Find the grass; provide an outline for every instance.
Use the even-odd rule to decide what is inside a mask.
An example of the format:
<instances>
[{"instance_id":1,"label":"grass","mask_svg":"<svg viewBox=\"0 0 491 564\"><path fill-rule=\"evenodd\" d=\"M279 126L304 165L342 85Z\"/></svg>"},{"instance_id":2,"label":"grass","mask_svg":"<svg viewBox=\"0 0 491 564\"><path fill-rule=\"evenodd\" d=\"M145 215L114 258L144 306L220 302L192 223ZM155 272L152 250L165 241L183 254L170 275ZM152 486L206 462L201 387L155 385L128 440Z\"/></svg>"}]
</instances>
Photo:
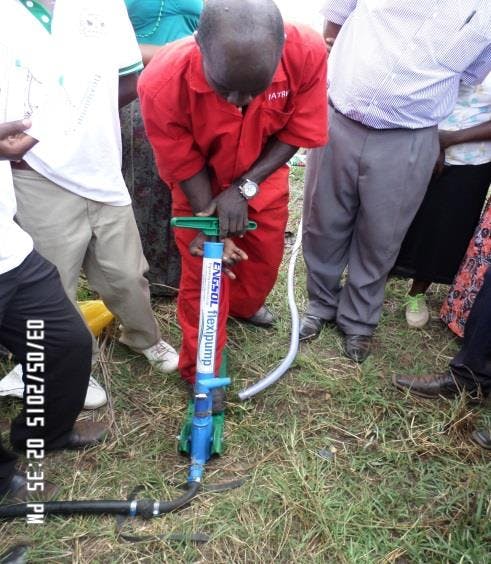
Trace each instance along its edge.
<instances>
[{"instance_id":1,"label":"grass","mask_svg":"<svg viewBox=\"0 0 491 564\"><path fill-rule=\"evenodd\" d=\"M153 521L137 521L124 526L145 535L207 533L211 540L205 544L159 540L130 544L118 538L114 519L106 517L51 518L43 527L29 527L20 521L0 524L0 553L16 542L31 540L30 562L119 563L153 562L282 563L489 563L491 556L491 489L490 456L468 442L469 430L478 424L491 427L487 406L471 409L461 400L432 402L408 397L392 388L389 380L394 373L422 373L443 370L459 346L437 320L437 311L447 288L435 286L431 298L433 320L424 331L408 330L402 313L406 282L394 280L388 283L384 312L376 336L374 353L360 368L342 355L340 333L327 327L319 339L302 347L294 366L281 382L249 403L239 403L235 393L264 374L282 358L289 344L289 328L285 294L285 267L268 302L281 318L276 330L263 331L230 321L230 371L234 381L229 398L226 426L227 449L223 457L208 464L207 483L249 477L240 489L223 493L203 493L189 508ZM175 454L176 437L184 414L186 393L176 376L162 377L108 334L104 343L100 377L111 392L112 406L82 416L107 420L112 426L111 438L99 448L51 455L46 459L46 477L62 486L61 499L125 498L136 484L142 484L150 497L174 497L186 475L186 460ZM176 344L181 338L172 302L155 304L164 335ZM291 231L299 220L302 170L292 169L293 189ZM3 398L1 428L6 431L8 418L19 410L18 402ZM300 310L305 306L304 267L299 260L297 297Z\"/></svg>"}]
</instances>

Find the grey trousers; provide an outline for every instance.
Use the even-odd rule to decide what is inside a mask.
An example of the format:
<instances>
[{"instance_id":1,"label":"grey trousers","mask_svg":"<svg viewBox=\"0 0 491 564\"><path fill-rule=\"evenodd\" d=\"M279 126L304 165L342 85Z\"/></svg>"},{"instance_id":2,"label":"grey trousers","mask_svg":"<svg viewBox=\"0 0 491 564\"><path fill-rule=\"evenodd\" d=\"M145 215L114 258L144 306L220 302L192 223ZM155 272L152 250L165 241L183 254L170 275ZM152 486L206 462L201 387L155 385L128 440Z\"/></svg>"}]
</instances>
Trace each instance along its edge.
<instances>
[{"instance_id":1,"label":"grey trousers","mask_svg":"<svg viewBox=\"0 0 491 564\"><path fill-rule=\"evenodd\" d=\"M13 175L18 208L16 217L20 225L32 236L36 250L57 267L65 290L70 300L76 305L76 296L80 272L82 267L92 289L97 292L110 310L120 320L122 327L120 341L135 350L150 348L160 340L160 332L151 308L149 286L144 274L148 269L131 205L125 206L112 206L86 199L60 187L34 171L14 170ZM93 362L97 353L97 342L93 338Z\"/></svg>"},{"instance_id":2,"label":"grey trousers","mask_svg":"<svg viewBox=\"0 0 491 564\"><path fill-rule=\"evenodd\" d=\"M304 208L303 249L307 269L308 313L329 320L335 320L339 328L347 335L371 335L377 326L382 311L386 278L396 259L405 234L423 199L439 150L437 128L376 130L349 119L330 107L330 140L327 146L310 152L306 170ZM347 266L347 280L341 287L341 277Z\"/></svg>"}]
</instances>

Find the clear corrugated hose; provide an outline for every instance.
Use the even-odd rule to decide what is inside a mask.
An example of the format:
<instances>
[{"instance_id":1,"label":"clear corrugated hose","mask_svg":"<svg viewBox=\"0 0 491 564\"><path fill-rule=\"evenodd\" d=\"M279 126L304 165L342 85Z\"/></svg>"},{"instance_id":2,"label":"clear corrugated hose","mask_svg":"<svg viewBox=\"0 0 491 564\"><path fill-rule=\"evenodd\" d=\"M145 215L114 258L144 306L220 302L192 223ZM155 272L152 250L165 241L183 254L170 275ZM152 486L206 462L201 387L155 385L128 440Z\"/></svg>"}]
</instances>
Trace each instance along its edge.
<instances>
[{"instance_id":1,"label":"clear corrugated hose","mask_svg":"<svg viewBox=\"0 0 491 564\"><path fill-rule=\"evenodd\" d=\"M238 396L241 401L249 399L261 392L275 383L288 371L296 357L299 346L299 315L295 300L295 270L297 258L301 247L302 237L302 221L301 219L298 229L295 241L292 250L288 269L287 286L288 303L291 317L291 330L290 347L287 355L278 366L268 373L265 377L249 387L239 392Z\"/></svg>"}]
</instances>

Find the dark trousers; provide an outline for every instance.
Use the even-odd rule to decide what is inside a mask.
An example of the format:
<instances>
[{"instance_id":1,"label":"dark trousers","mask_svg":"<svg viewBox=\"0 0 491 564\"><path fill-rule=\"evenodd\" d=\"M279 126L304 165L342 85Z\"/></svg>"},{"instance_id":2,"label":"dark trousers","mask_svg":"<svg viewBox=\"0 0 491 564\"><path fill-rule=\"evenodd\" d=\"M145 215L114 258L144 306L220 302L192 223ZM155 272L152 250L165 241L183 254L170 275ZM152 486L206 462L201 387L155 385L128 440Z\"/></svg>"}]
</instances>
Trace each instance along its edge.
<instances>
[{"instance_id":1,"label":"dark trousers","mask_svg":"<svg viewBox=\"0 0 491 564\"><path fill-rule=\"evenodd\" d=\"M91 368L91 337L82 320L64 292L57 269L34 250L19 267L0 275L0 344L5 346L23 366L24 382L34 382L27 379L28 369L26 362L29 353L40 350L31 344L43 346L44 362L44 371L36 374L44 377L44 426L27 426L25 401L21 412L12 423L10 439L14 449L24 450L27 438L44 438L46 450L62 447L65 443L84 402ZM16 456L4 448L0 441L0 494L14 471ZM38 341L28 341L28 327L34 320L44 322L44 337Z\"/></svg>"},{"instance_id":2,"label":"dark trousers","mask_svg":"<svg viewBox=\"0 0 491 564\"><path fill-rule=\"evenodd\" d=\"M476 298L466 324L463 345L461 349L451 362L450 366L454 375L469 389L473 389L477 386L481 387L484 393L491 393L491 267L486 274L481 289Z\"/></svg>"},{"instance_id":3,"label":"dark trousers","mask_svg":"<svg viewBox=\"0 0 491 564\"><path fill-rule=\"evenodd\" d=\"M441 175L432 178L424 199L403 241L393 273L420 281L452 284L480 218L491 181L491 162L479 165L446 165Z\"/></svg>"}]
</instances>

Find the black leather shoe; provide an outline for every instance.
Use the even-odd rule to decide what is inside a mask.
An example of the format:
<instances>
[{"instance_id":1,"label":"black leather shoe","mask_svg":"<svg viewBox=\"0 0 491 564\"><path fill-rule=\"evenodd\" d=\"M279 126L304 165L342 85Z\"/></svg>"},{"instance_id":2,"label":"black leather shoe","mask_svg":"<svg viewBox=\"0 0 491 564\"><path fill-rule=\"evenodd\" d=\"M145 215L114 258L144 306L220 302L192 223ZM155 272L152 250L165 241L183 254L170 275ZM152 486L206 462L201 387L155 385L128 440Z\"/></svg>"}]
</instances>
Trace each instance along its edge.
<instances>
[{"instance_id":1,"label":"black leather shoe","mask_svg":"<svg viewBox=\"0 0 491 564\"><path fill-rule=\"evenodd\" d=\"M72 430L66 443L60 448L65 449L80 449L92 447L102 442L106 437L108 433L108 429L104 423L87 420L83 421L77 421Z\"/></svg>"},{"instance_id":2,"label":"black leather shoe","mask_svg":"<svg viewBox=\"0 0 491 564\"><path fill-rule=\"evenodd\" d=\"M299 341L305 341L312 340L318 337L327 321L320 317L310 314L304 314L300 321L299 336Z\"/></svg>"},{"instance_id":3,"label":"black leather shoe","mask_svg":"<svg viewBox=\"0 0 491 564\"><path fill-rule=\"evenodd\" d=\"M264 305L254 314L254 315L248 318L237 318L242 321L253 325L258 327L265 328L270 328L276 321L274 316L270 310Z\"/></svg>"},{"instance_id":4,"label":"black leather shoe","mask_svg":"<svg viewBox=\"0 0 491 564\"><path fill-rule=\"evenodd\" d=\"M448 373L433 375L427 375L419 377L408 375L394 375L391 382L398 388L404 391L408 391L413 394L425 398L434 399L439 397L452 398L464 393L468 393L473 401L480 401L483 395L480 389L469 390L462 384L449 371Z\"/></svg>"},{"instance_id":5,"label":"black leather shoe","mask_svg":"<svg viewBox=\"0 0 491 564\"><path fill-rule=\"evenodd\" d=\"M53 483L46 481L43 482L44 491L28 491L27 487L28 484L25 472L15 471L8 483L2 495L0 495L0 500L3 496L3 504L14 503L23 503L29 501L48 501L52 499L58 494L59 488Z\"/></svg>"},{"instance_id":6,"label":"black leather shoe","mask_svg":"<svg viewBox=\"0 0 491 564\"><path fill-rule=\"evenodd\" d=\"M471 435L471 439L482 448L487 450L491 450L491 432L484 430L474 430Z\"/></svg>"},{"instance_id":7,"label":"black leather shoe","mask_svg":"<svg viewBox=\"0 0 491 564\"><path fill-rule=\"evenodd\" d=\"M367 335L345 335L344 342L344 352L347 357L358 363L364 362L371 352L371 347L372 337Z\"/></svg>"}]
</instances>

